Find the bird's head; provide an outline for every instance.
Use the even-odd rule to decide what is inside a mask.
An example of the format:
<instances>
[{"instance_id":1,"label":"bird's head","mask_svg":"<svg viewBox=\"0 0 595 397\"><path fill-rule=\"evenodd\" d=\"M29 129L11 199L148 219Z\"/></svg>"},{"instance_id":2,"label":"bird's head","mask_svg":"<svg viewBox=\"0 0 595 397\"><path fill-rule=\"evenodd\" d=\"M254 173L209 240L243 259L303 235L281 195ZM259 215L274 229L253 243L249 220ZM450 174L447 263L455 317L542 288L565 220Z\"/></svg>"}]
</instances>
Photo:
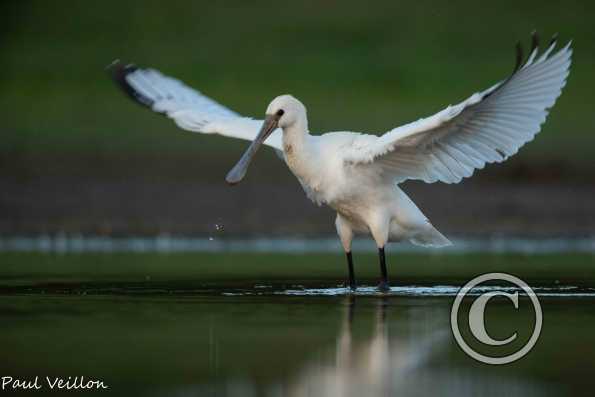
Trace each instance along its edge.
<instances>
[{"instance_id":1,"label":"bird's head","mask_svg":"<svg viewBox=\"0 0 595 397\"><path fill-rule=\"evenodd\" d=\"M226 181L230 184L237 184L242 180L246 173L249 165L256 152L269 135L279 127L285 129L291 127L297 123L302 123L306 129L306 107L298 100L290 95L282 95L275 98L268 106L266 112L266 116L260 131L254 140L238 162L230 172L226 175Z\"/></svg>"},{"instance_id":2,"label":"bird's head","mask_svg":"<svg viewBox=\"0 0 595 397\"><path fill-rule=\"evenodd\" d=\"M266 118L272 117L271 118L276 119L278 128L286 128L291 126L306 116L306 107L297 99L290 95L281 95L272 100L266 111Z\"/></svg>"}]
</instances>

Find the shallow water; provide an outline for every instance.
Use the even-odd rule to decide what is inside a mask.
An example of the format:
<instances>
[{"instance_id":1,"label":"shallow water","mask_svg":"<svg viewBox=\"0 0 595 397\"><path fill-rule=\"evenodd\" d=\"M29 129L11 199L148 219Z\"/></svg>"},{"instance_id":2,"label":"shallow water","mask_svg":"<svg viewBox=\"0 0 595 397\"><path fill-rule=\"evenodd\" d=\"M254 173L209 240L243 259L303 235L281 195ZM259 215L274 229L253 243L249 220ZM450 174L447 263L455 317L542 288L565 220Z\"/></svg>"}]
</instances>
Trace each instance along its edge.
<instances>
[{"instance_id":1,"label":"shallow water","mask_svg":"<svg viewBox=\"0 0 595 397\"><path fill-rule=\"evenodd\" d=\"M99 393L126 396L375 396L399 395L496 396L593 395L595 364L595 257L591 254L461 254L427 255L400 253L388 256L392 288L386 295L377 291L378 264L375 254L356 254L356 265L359 287L355 294L343 287L345 268L342 256L333 254L150 252L69 253L68 244L63 251L39 252L2 252L0 258L0 375L28 381L38 376L42 385L46 376L66 379L78 376L101 381L110 388ZM541 302L544 318L542 333L533 351L516 363L497 367L481 364L468 357L457 345L450 328L451 305L459 288L476 275L488 272L511 272L530 284ZM505 298L492 298L486 311L486 329L495 339L504 339L516 331L519 338L503 351L491 348L483 353L496 356L517 350L529 338L534 316L527 297L520 299L518 310ZM514 293L512 286L487 284L473 290L474 295L495 290ZM460 328L473 347L484 349L464 326ZM66 395L89 395L89 391L69 390ZM467 312L472 298L467 298L461 307ZM30 394L50 392L47 386Z\"/></svg>"},{"instance_id":2,"label":"shallow water","mask_svg":"<svg viewBox=\"0 0 595 397\"><path fill-rule=\"evenodd\" d=\"M360 286L354 292L345 287L329 288L308 288L276 289L271 286L261 286L259 290L235 293L231 292L223 292L223 295L264 295L268 287L269 293L277 295L302 296L336 296L343 295L387 297L388 296L407 296L411 297L422 296L432 297L449 296L455 296L461 290L461 286L449 285L423 286L410 285L404 286L394 286L385 292L380 292L375 286ZM560 287L532 287L532 291L539 297L565 297L570 298L589 297L595 298L595 289L586 287L568 286ZM470 296L477 295L492 291L499 291L512 292L516 291L523 292L520 289L512 286L496 285L489 286L479 286L467 291Z\"/></svg>"},{"instance_id":3,"label":"shallow water","mask_svg":"<svg viewBox=\"0 0 595 397\"><path fill-rule=\"evenodd\" d=\"M255 295L271 288L260 284L248 295L230 296L231 291L187 295L149 294L136 297L117 295L4 295L0 301L0 344L2 348L0 374L21 378L83 376L104 381L112 395L175 396L310 396L465 395L503 396L593 395L595 364L595 298L572 296L572 290L560 290L564 297L540 297L545 319L541 337L533 351L516 363L495 367L475 362L458 348L451 333L449 319L454 287L398 289L391 295L373 295L364 288L361 295L345 295L343 290L300 287ZM504 336L525 324L509 302L494 300L489 308L488 329L496 335ZM68 395L89 394L69 390ZM526 309L528 300L522 300L520 306Z\"/></svg>"}]
</instances>

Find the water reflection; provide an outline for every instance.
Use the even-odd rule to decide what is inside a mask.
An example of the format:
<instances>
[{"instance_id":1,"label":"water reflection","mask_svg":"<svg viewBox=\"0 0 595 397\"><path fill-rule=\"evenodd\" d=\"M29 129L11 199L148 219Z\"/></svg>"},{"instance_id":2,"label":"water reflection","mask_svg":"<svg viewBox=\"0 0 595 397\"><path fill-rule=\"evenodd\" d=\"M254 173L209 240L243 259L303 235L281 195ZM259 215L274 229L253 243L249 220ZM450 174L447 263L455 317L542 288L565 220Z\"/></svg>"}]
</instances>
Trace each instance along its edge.
<instances>
[{"instance_id":1,"label":"water reflection","mask_svg":"<svg viewBox=\"0 0 595 397\"><path fill-rule=\"evenodd\" d=\"M517 364L496 368L476 363L463 354L454 344L450 331L449 319L451 298L420 296L325 296L153 297L134 298L116 297L67 297L39 296L4 296L0 303L0 344L3 348L0 374L28 378L36 376L81 376L105 380L114 395L157 396L371 396L418 395L465 396L469 395L500 396L586 395L592 390L595 348L591 342L595 323L592 299L551 299L541 301L547 317L542 337L535 350ZM514 312L496 309L499 324L515 324ZM570 333L568 324L574 324Z\"/></svg>"},{"instance_id":2,"label":"water reflection","mask_svg":"<svg viewBox=\"0 0 595 397\"><path fill-rule=\"evenodd\" d=\"M379 298L373 303L374 311L371 324L372 332L370 336L360 340L354 333L354 324L358 321L369 320L365 318L358 319L358 298L354 296L346 296L344 321L337 339L336 354L332 360L310 362L292 383L287 394L291 396L317 395L332 396L363 396L379 396L392 395L399 391L400 380L405 378L411 372L427 363L436 352L440 351L448 336L443 327L433 327L428 322L440 323L440 317L425 317L426 330L422 331L407 327L398 327L392 330L387 321L389 298ZM419 315L414 312L405 315Z\"/></svg>"},{"instance_id":3,"label":"water reflection","mask_svg":"<svg viewBox=\"0 0 595 397\"><path fill-rule=\"evenodd\" d=\"M547 389L536 383L512 378L494 377L485 372L444 362L447 351L452 346L447 313L444 309L444 305L404 307L392 304L390 298L380 298L373 302L373 318L370 324L373 333L361 339L354 331L358 321L370 321L365 315L371 302L363 302L360 314L356 296L346 296L344 320L337 338L335 355L329 359L314 360L306 364L281 395L296 396L346 396L441 395L446 396L477 395L499 395L517 396L548 395Z\"/></svg>"}]
</instances>

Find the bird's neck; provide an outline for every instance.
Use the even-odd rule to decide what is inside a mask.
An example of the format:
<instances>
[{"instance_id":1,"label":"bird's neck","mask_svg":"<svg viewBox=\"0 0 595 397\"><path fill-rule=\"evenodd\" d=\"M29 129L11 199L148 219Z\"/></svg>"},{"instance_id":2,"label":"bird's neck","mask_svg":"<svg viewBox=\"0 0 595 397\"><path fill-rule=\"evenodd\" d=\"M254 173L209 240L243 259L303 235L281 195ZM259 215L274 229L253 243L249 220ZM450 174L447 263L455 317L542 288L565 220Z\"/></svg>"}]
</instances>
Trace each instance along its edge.
<instances>
[{"instance_id":1,"label":"bird's neck","mask_svg":"<svg viewBox=\"0 0 595 397\"><path fill-rule=\"evenodd\" d=\"M283 147L285 154L289 156L293 155L297 152L302 152L306 149L307 141L310 135L308 129L307 120L301 119L291 125L283 128Z\"/></svg>"},{"instance_id":2,"label":"bird's neck","mask_svg":"<svg viewBox=\"0 0 595 397\"><path fill-rule=\"evenodd\" d=\"M296 123L291 126L283 129L283 150L286 163L292 172L300 181L302 185L308 187L307 191L316 191L320 181L320 161L318 161L318 151L312 136L308 133L307 124L303 123ZM312 196L310 198L316 201L319 199Z\"/></svg>"}]
</instances>

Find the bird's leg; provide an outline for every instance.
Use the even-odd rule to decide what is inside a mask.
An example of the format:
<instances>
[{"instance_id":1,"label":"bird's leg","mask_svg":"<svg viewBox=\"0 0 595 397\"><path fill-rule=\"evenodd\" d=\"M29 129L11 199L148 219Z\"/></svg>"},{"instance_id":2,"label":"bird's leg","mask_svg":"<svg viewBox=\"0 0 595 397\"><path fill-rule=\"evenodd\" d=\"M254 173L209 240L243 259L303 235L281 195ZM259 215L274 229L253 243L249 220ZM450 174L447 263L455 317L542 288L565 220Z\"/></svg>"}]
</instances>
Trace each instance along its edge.
<instances>
[{"instance_id":1,"label":"bird's leg","mask_svg":"<svg viewBox=\"0 0 595 397\"><path fill-rule=\"evenodd\" d=\"M335 222L338 234L341 240L342 245L346 254L348 266L349 275L349 279L348 283L351 290L354 291L356 290L356 284L355 280L353 260L351 250L351 245L353 237L353 231L351 226L349 222L338 213L337 214L336 222Z\"/></svg>"},{"instance_id":2,"label":"bird's leg","mask_svg":"<svg viewBox=\"0 0 595 397\"><path fill-rule=\"evenodd\" d=\"M384 249L389 239L390 227L391 218L383 211L378 211L373 213L368 222L368 226L374 240L378 249L381 274L381 280L378 286L379 291L385 292L389 290L388 280Z\"/></svg>"},{"instance_id":3,"label":"bird's leg","mask_svg":"<svg viewBox=\"0 0 595 397\"><path fill-rule=\"evenodd\" d=\"M346 252L347 261L349 274L349 288L354 292L357 288L355 278L353 260L352 253L353 252L350 251Z\"/></svg>"},{"instance_id":4,"label":"bird's leg","mask_svg":"<svg viewBox=\"0 0 595 397\"><path fill-rule=\"evenodd\" d=\"M389 291L390 289L388 281L388 278L386 264L384 247L380 247L378 250L379 256L381 275L381 280L378 286L378 289L383 292Z\"/></svg>"}]
</instances>

